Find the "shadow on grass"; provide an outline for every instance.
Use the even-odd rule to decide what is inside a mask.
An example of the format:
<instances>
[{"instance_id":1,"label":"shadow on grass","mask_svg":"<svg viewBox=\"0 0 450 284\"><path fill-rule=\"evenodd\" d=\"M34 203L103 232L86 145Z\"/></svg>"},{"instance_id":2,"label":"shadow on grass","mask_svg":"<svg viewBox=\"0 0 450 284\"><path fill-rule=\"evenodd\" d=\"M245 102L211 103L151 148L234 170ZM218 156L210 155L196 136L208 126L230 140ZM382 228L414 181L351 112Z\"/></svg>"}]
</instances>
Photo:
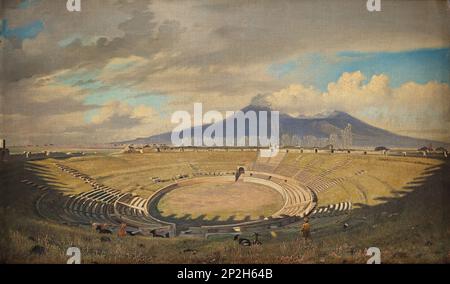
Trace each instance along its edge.
<instances>
[{"instance_id":1,"label":"shadow on grass","mask_svg":"<svg viewBox=\"0 0 450 284\"><path fill-rule=\"evenodd\" d=\"M36 217L41 218L48 219L59 222L66 222L61 217L63 213L63 205L67 197L67 185L56 178L55 174L49 170L50 165L43 165L37 164L33 161L14 160L7 163L3 164L0 176L7 182L4 186L0 186L2 196L6 198L6 206L10 206L22 215L16 217L32 218ZM43 200L43 196L49 197L45 202L45 206L40 207L43 210L37 210L36 203ZM65 160L63 157L57 160Z\"/></svg>"},{"instance_id":2,"label":"shadow on grass","mask_svg":"<svg viewBox=\"0 0 450 284\"><path fill-rule=\"evenodd\" d=\"M420 175L411 180L407 185L392 192L393 196L376 198L380 203L376 205L370 205L358 203L349 216L351 220L359 220L355 226L350 222L350 227L346 232L350 233L361 228L371 229L374 224L383 230L385 222L393 222L398 228L407 232L413 228L423 228L424 234L433 234L440 239L449 237L450 185L450 161L446 160L442 164L428 168ZM2 196L6 198L1 203L10 202L9 206L33 206L37 199L47 192L51 197L44 208L44 216L57 221L64 222L62 218L66 196L66 184L57 179L52 171L48 171L48 166L38 165L31 162L14 162L5 166L14 168L15 174L11 174L3 164L1 169L3 182ZM191 226L208 225L222 225L250 220L250 215L237 219L235 215L231 215L224 221L219 215L208 218L204 215L194 217L188 213L182 216L171 215L163 217L157 208L152 208L154 216L186 228ZM22 179L27 179L37 184L46 186L45 190L34 188L21 183ZM320 235L327 237L332 236L333 231L324 230ZM33 202L26 202L21 205L22 198L30 201L30 197ZM9 194L4 195L5 189ZM396 237L402 238L402 234ZM157 200L154 204L158 204Z\"/></svg>"},{"instance_id":3,"label":"shadow on grass","mask_svg":"<svg viewBox=\"0 0 450 284\"><path fill-rule=\"evenodd\" d=\"M344 218L333 220L329 225L316 230L316 238L333 239L336 234L341 234L349 242L353 243L376 242L390 248L393 254L403 249L407 249L408 253L403 254L410 256L417 250L423 250L417 253L418 257L433 255L445 258L449 250L450 230L450 161L444 159L442 164L426 168L421 174L410 181L403 187L392 192L394 196L384 196L375 198L379 203L375 205L369 205L362 203L354 203L355 208ZM343 223L349 224L349 228L344 228ZM327 222L325 218L316 222Z\"/></svg>"}]
</instances>

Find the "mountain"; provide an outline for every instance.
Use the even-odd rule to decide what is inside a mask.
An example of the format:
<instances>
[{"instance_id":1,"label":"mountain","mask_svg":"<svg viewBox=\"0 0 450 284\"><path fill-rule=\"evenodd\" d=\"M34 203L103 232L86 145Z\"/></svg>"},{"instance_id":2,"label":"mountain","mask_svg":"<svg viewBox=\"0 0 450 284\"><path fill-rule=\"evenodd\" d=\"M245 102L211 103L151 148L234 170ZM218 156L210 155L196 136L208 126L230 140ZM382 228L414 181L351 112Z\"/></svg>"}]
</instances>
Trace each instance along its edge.
<instances>
[{"instance_id":1,"label":"mountain","mask_svg":"<svg viewBox=\"0 0 450 284\"><path fill-rule=\"evenodd\" d=\"M312 117L294 117L280 112L280 139L283 134L295 135L299 137L312 136L319 138L329 138L330 134L339 134L349 123L351 127L353 141L353 146L362 147L373 147L377 146L396 147L408 147L416 148L431 144L434 146L441 146L448 147L449 144L441 142L398 135L383 129L372 126L344 112L336 111L319 115ZM145 144L158 143L171 144L171 133L168 132L144 138L139 138L129 141L117 142L120 144ZM248 111L271 111L266 107L250 105L241 110L245 113ZM202 125L203 131L212 124ZM246 135L248 135L248 125L246 125ZM193 131L194 127L189 130ZM270 122L270 114L268 120Z\"/></svg>"}]
</instances>

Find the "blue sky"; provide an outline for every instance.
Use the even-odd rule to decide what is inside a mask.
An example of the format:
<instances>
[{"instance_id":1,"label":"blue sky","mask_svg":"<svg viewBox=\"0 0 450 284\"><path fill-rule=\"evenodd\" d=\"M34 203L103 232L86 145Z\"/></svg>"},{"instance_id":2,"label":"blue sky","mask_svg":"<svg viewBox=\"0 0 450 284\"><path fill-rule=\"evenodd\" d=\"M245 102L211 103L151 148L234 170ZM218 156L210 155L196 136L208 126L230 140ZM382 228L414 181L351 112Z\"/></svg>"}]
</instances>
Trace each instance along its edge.
<instances>
[{"instance_id":1,"label":"blue sky","mask_svg":"<svg viewBox=\"0 0 450 284\"><path fill-rule=\"evenodd\" d=\"M25 24L21 26L15 27L10 27L7 17L2 19L0 19L1 27L0 32L0 36L7 38L14 38L22 40L27 39L33 39L40 33L44 30L44 22L41 20L30 20ZM16 7L19 9L27 9L31 7L39 2L39 0L21 0Z\"/></svg>"},{"instance_id":2,"label":"blue sky","mask_svg":"<svg viewBox=\"0 0 450 284\"><path fill-rule=\"evenodd\" d=\"M259 1L257 6L251 1L231 1L226 5L212 1L205 3L158 1L104 1L99 5L85 0L82 13L68 13L65 0L10 0L0 18L0 36L4 53L1 77L7 84L8 116L1 131L14 142L35 144L52 141L68 143L111 140L120 141L167 131L170 127L170 114L177 109L191 109L193 102L204 102L204 109L235 110L245 107L259 94L267 94L278 101L271 101L281 111L294 114L312 114L328 110L342 109L355 116L365 111L366 117L358 117L377 126L409 135L450 140L447 102L450 96L449 75L448 11L446 1L402 1L408 4L391 5L381 13L368 14L363 0L350 1L345 6L339 1L320 0L310 1L289 1L282 5L274 1ZM369 92L364 92L364 83L379 74L384 74ZM115 119L99 119L96 127L88 127L93 115L103 113ZM331 82L335 82L335 98L323 96ZM350 86L353 79L360 83L363 75L368 79L360 86ZM154 117L134 117L143 111ZM126 123L138 120L138 124L127 127ZM61 130L55 135L55 120ZM401 120L407 115L408 121Z\"/></svg>"},{"instance_id":3,"label":"blue sky","mask_svg":"<svg viewBox=\"0 0 450 284\"><path fill-rule=\"evenodd\" d=\"M11 28L9 27L8 20L6 19L2 19L2 24L0 32L0 36L2 36L6 38L15 38L23 40L26 39L32 39L36 37L44 28L44 23L40 20L38 20L32 21L25 25L19 27Z\"/></svg>"},{"instance_id":4,"label":"blue sky","mask_svg":"<svg viewBox=\"0 0 450 284\"><path fill-rule=\"evenodd\" d=\"M331 55L327 55L316 53L311 53L289 61L270 65L268 69L269 74L281 80L283 79L307 85L312 85L321 90L325 91L329 82L334 82L341 76L343 72L351 72L360 71L370 79L371 76L378 74L386 74L390 79L391 87L395 88L409 81L413 81L422 84L432 81L436 81L442 83L449 83L450 72L448 67L450 62L449 59L450 48L441 48L439 49L421 49L396 52L368 52L346 51L339 52Z\"/></svg>"},{"instance_id":5,"label":"blue sky","mask_svg":"<svg viewBox=\"0 0 450 284\"><path fill-rule=\"evenodd\" d=\"M86 105L94 105L101 106L113 101L118 101L126 103L134 107L143 105L151 107L157 111L161 117L165 116L166 114L162 112L162 108L168 101L167 96L162 95L154 93L144 92L140 93L133 90L119 87L112 87L105 90L95 91L88 95L84 101ZM87 111L84 118L85 122L91 122L93 117L99 113L101 109L92 109L94 110Z\"/></svg>"},{"instance_id":6,"label":"blue sky","mask_svg":"<svg viewBox=\"0 0 450 284\"><path fill-rule=\"evenodd\" d=\"M390 88L396 88L409 81L424 84L430 81L435 81L449 84L449 71L447 67L449 62L449 47L440 49L421 49L396 52L370 52L343 51L332 54L309 53L298 58L277 64L269 65L267 71L277 80L285 80L291 83L300 83L304 85L311 85L325 92L329 83L337 81L344 72L362 72L367 78L365 84L373 75L384 74L390 78ZM136 90L132 86L116 85L105 85L99 78L102 72L123 72L133 66L134 61L124 61L124 63L108 65L105 69L79 69L57 76L56 83L80 88L89 92L82 103L86 105L102 106L113 101L120 101L134 107L142 105L151 107L159 112L160 117L167 116L163 111L164 105L168 104L170 96L150 90L146 91ZM86 122L92 121L92 117L98 113L101 109L95 109L87 112L84 118Z\"/></svg>"},{"instance_id":7,"label":"blue sky","mask_svg":"<svg viewBox=\"0 0 450 284\"><path fill-rule=\"evenodd\" d=\"M40 1L38 0L20 0L22 1L18 4L18 8L21 9L26 9L32 6L33 5L37 4Z\"/></svg>"},{"instance_id":8,"label":"blue sky","mask_svg":"<svg viewBox=\"0 0 450 284\"><path fill-rule=\"evenodd\" d=\"M76 71L72 71L66 74L63 74L56 77L56 83L68 86L76 86L81 89L88 91L88 95L84 98L83 104L88 105L101 106L113 101L120 101L128 104L134 107L142 105L151 107L158 111L161 116L165 115L160 111L169 100L167 96L154 92L139 91L132 88L116 85L106 85L97 78L100 73L100 70L96 69L89 71L82 69ZM86 122L92 121L92 117L98 113L100 109L95 109L87 112L84 118ZM117 65L117 70L122 70L128 68L128 65L121 66Z\"/></svg>"}]
</instances>

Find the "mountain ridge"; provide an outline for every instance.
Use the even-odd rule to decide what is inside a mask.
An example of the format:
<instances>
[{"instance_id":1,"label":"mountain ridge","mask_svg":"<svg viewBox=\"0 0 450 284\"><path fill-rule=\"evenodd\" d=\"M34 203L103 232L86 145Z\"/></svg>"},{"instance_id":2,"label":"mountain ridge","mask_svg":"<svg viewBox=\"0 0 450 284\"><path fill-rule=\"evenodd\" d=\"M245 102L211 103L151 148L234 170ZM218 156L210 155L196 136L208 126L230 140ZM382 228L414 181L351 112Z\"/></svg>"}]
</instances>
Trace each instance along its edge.
<instances>
[{"instance_id":1,"label":"mountain ridge","mask_svg":"<svg viewBox=\"0 0 450 284\"><path fill-rule=\"evenodd\" d=\"M327 114L321 114L309 117L301 116L295 117L285 113L280 113L280 138L284 135L302 137L310 136L319 139L329 138L331 134L339 135L341 131L350 123L352 131L353 146L358 147L375 147L377 146L419 148L431 144L438 147L444 146L448 147L449 143L427 139L415 138L396 134L387 130L373 126L345 112L335 110ZM149 144L156 143L171 144L171 132L167 132L147 137L143 137L115 143L116 144ZM241 109L244 113L248 111L271 111L270 107L250 105ZM204 124L202 127L203 131L212 124ZM248 129L246 124L246 130L245 134L248 135ZM189 131L193 131L195 127L191 127ZM219 123L224 123L225 119Z\"/></svg>"}]
</instances>

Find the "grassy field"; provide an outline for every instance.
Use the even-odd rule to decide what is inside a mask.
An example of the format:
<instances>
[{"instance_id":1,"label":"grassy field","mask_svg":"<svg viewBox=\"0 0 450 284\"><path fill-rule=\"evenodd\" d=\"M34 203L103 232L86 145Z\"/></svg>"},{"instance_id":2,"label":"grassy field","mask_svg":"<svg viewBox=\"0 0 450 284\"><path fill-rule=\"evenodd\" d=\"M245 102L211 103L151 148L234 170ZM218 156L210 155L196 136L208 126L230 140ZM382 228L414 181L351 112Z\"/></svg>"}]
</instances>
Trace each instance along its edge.
<instances>
[{"instance_id":1,"label":"grassy field","mask_svg":"<svg viewBox=\"0 0 450 284\"><path fill-rule=\"evenodd\" d=\"M219 237L209 240L183 238L163 239L154 239L142 237L127 237L123 240L111 235L110 241L102 242L101 237L89 228L63 225L41 218L33 205L43 192L19 182L24 178L49 187L53 190L67 195L91 189L79 180L61 172L53 164L57 162L69 166L92 176L102 183L122 190L148 196L166 184L153 184L151 177L170 178L179 174L191 174L197 171L235 170L237 165L250 166L256 158L256 152L206 152L200 153L186 152L181 153L122 154L104 153L61 160L49 159L45 160L0 164L0 221L4 226L0 233L0 263L63 263L68 259L65 255L67 248L71 246L81 247L82 263L348 263L363 263L367 260L365 249L373 246L380 247L382 254L382 263L449 263L450 233L449 210L450 166L448 161L434 159L354 155L300 154L288 153L278 168L286 168L285 172L292 172L292 168L319 174L323 172L328 179L343 177L344 181L318 195L320 206L343 201L353 201L355 208L350 214L328 219L316 219L312 221L313 241L305 245L297 239L299 235L298 225L262 233L263 247L241 247L227 237ZM342 228L344 223L348 224L347 229Z\"/></svg>"},{"instance_id":2,"label":"grassy field","mask_svg":"<svg viewBox=\"0 0 450 284\"><path fill-rule=\"evenodd\" d=\"M238 183L223 182L214 184L204 183L192 185L180 188L170 192L163 197L158 205L158 209L162 212L162 217L174 215L174 218L185 216L187 214L192 218L199 218L201 215L204 220L226 220L230 218L237 220L253 220L270 216L281 208L283 204L282 196L277 192L270 188L261 185L241 182Z\"/></svg>"},{"instance_id":3,"label":"grassy field","mask_svg":"<svg viewBox=\"0 0 450 284\"><path fill-rule=\"evenodd\" d=\"M30 166L40 169L39 176L50 182L53 180L71 189L71 192L81 192L87 190L87 186L83 187L79 187L81 181L72 178L67 180L61 173L53 164L57 162L78 170L83 173L87 174L94 178L99 182L111 187L120 189L124 192L131 192L146 197L150 196L153 192L171 182L172 178L180 174L187 174L191 175L195 172L203 171L206 172L217 170L224 171L236 171L236 165L244 165L249 166L256 157L256 153L252 152L231 152L227 153L215 152L203 152L199 153L193 152L186 152L182 153L157 153L135 154L102 153L63 160L50 159L30 162ZM158 177L169 182L155 184L152 182L152 177Z\"/></svg>"},{"instance_id":4,"label":"grassy field","mask_svg":"<svg viewBox=\"0 0 450 284\"><path fill-rule=\"evenodd\" d=\"M428 168L437 167L443 164L443 161L430 159L412 158L364 156L353 156L349 164L342 168L337 169L327 176L332 178L341 177L345 178L344 182L328 189L318 195L320 205L324 205L348 200L355 204L360 203L366 205L376 205L384 202L383 199L395 197L400 197L412 189L407 186L416 179L425 176Z\"/></svg>"}]
</instances>

